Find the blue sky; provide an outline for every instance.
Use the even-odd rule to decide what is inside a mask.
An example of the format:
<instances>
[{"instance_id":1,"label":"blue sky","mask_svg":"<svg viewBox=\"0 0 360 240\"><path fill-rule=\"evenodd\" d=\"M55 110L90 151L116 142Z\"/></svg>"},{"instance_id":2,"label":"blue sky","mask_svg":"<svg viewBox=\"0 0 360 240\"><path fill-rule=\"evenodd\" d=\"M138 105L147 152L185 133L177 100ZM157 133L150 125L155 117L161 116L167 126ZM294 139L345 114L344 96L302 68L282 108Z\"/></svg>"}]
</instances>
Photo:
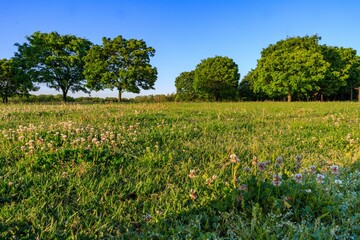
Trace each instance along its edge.
<instances>
[{"instance_id":1,"label":"blue sky","mask_svg":"<svg viewBox=\"0 0 360 240\"><path fill-rule=\"evenodd\" d=\"M61 34L72 34L80 37L84 37L96 44L100 44L103 36L112 38L121 35L127 39L132 38L143 39L157 51L150 63L158 68L158 79L155 85L155 90L141 92L141 95L158 94L166 94L175 92L174 80L181 72L193 70L202 59L217 56L227 56L231 58L238 64L241 78L246 75L251 68L255 68L262 49L269 45L287 37L317 34L322 37L321 44L343 47L350 47L360 52L360 1L354 0L249 0L107 0L1 0L0 21L0 58L11 58L16 50L14 43L24 43L26 35L30 35L36 31L47 32L56 31ZM102 91L90 95L104 97L116 97L118 92ZM37 94L56 94L58 93L43 86ZM125 93L123 97L134 97L134 94ZM80 96L85 94L69 94L73 96Z\"/></svg>"}]
</instances>

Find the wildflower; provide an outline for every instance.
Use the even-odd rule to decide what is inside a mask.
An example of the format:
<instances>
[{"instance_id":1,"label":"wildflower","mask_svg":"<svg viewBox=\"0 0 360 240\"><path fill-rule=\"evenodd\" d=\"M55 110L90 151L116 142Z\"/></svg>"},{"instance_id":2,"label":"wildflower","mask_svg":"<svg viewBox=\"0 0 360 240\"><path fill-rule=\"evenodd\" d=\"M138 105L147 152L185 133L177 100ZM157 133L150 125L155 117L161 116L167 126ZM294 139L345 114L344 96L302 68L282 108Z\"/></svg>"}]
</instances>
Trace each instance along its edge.
<instances>
[{"instance_id":1,"label":"wildflower","mask_svg":"<svg viewBox=\"0 0 360 240\"><path fill-rule=\"evenodd\" d=\"M273 182L272 180L273 185L277 187L281 185L282 184L282 180L281 182L282 178L281 175L277 174L274 174L273 177Z\"/></svg>"},{"instance_id":2,"label":"wildflower","mask_svg":"<svg viewBox=\"0 0 360 240\"><path fill-rule=\"evenodd\" d=\"M265 171L267 166L265 162L260 162L257 164L260 170L261 171Z\"/></svg>"},{"instance_id":3,"label":"wildflower","mask_svg":"<svg viewBox=\"0 0 360 240\"><path fill-rule=\"evenodd\" d=\"M196 176L196 171L192 169L191 171L190 169L190 174L188 176L191 178L195 178Z\"/></svg>"},{"instance_id":4,"label":"wildflower","mask_svg":"<svg viewBox=\"0 0 360 240\"><path fill-rule=\"evenodd\" d=\"M146 221L150 221L152 219L152 215L150 214L146 214L145 213L144 218Z\"/></svg>"},{"instance_id":5,"label":"wildflower","mask_svg":"<svg viewBox=\"0 0 360 240\"><path fill-rule=\"evenodd\" d=\"M65 178L69 175L68 174L67 172L63 172L62 175L63 178Z\"/></svg>"},{"instance_id":6,"label":"wildflower","mask_svg":"<svg viewBox=\"0 0 360 240\"><path fill-rule=\"evenodd\" d=\"M283 158L280 156L276 158L276 165L277 163L280 167L283 163Z\"/></svg>"},{"instance_id":7,"label":"wildflower","mask_svg":"<svg viewBox=\"0 0 360 240\"><path fill-rule=\"evenodd\" d=\"M14 182L8 182L8 186L13 186L14 184Z\"/></svg>"},{"instance_id":8,"label":"wildflower","mask_svg":"<svg viewBox=\"0 0 360 240\"><path fill-rule=\"evenodd\" d=\"M322 183L325 181L323 180L325 177L325 176L321 174L317 174L316 179L317 182L321 184Z\"/></svg>"},{"instance_id":9,"label":"wildflower","mask_svg":"<svg viewBox=\"0 0 360 240\"><path fill-rule=\"evenodd\" d=\"M195 200L197 197L196 191L193 189L192 190L191 188L190 193L189 195L192 200Z\"/></svg>"},{"instance_id":10,"label":"wildflower","mask_svg":"<svg viewBox=\"0 0 360 240\"><path fill-rule=\"evenodd\" d=\"M333 182L338 185L342 185L342 181L338 179L337 179Z\"/></svg>"},{"instance_id":11,"label":"wildflower","mask_svg":"<svg viewBox=\"0 0 360 240\"><path fill-rule=\"evenodd\" d=\"M316 166L312 165L310 167L310 172L313 174L317 173L316 172Z\"/></svg>"},{"instance_id":12,"label":"wildflower","mask_svg":"<svg viewBox=\"0 0 360 240\"><path fill-rule=\"evenodd\" d=\"M212 178L207 178L206 181L206 185L210 186L213 180Z\"/></svg>"},{"instance_id":13,"label":"wildflower","mask_svg":"<svg viewBox=\"0 0 360 240\"><path fill-rule=\"evenodd\" d=\"M217 175L213 175L212 178L214 180L215 180L219 177Z\"/></svg>"},{"instance_id":14,"label":"wildflower","mask_svg":"<svg viewBox=\"0 0 360 240\"><path fill-rule=\"evenodd\" d=\"M21 151L25 151L26 147L25 146L21 146Z\"/></svg>"},{"instance_id":15,"label":"wildflower","mask_svg":"<svg viewBox=\"0 0 360 240\"><path fill-rule=\"evenodd\" d=\"M250 168L248 167L244 167L243 171L244 169L244 173L245 171L246 173L250 172Z\"/></svg>"},{"instance_id":16,"label":"wildflower","mask_svg":"<svg viewBox=\"0 0 360 240\"><path fill-rule=\"evenodd\" d=\"M310 189L306 189L305 192L307 193L311 193L313 191Z\"/></svg>"},{"instance_id":17,"label":"wildflower","mask_svg":"<svg viewBox=\"0 0 360 240\"><path fill-rule=\"evenodd\" d=\"M236 156L238 155L232 154L231 153L230 158L231 162L234 163L240 162L239 158Z\"/></svg>"},{"instance_id":18,"label":"wildflower","mask_svg":"<svg viewBox=\"0 0 360 240\"><path fill-rule=\"evenodd\" d=\"M248 190L248 186L245 184L243 184L239 186L239 190L246 191Z\"/></svg>"},{"instance_id":19,"label":"wildflower","mask_svg":"<svg viewBox=\"0 0 360 240\"><path fill-rule=\"evenodd\" d=\"M255 167L258 163L257 157L254 157L252 161L252 163Z\"/></svg>"},{"instance_id":20,"label":"wildflower","mask_svg":"<svg viewBox=\"0 0 360 240\"><path fill-rule=\"evenodd\" d=\"M302 174L300 173L294 175L295 180L297 183L301 183L302 181Z\"/></svg>"},{"instance_id":21,"label":"wildflower","mask_svg":"<svg viewBox=\"0 0 360 240\"><path fill-rule=\"evenodd\" d=\"M332 165L330 168L332 174L337 175L339 174L339 167L336 165Z\"/></svg>"}]
</instances>

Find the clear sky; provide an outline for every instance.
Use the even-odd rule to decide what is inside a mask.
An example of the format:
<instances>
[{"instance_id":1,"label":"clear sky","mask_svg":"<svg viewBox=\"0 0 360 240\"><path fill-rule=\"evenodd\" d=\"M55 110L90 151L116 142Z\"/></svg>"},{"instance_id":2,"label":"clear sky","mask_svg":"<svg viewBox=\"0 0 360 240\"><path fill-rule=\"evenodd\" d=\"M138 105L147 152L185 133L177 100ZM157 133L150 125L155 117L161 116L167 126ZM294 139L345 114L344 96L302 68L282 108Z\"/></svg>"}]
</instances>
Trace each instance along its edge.
<instances>
[{"instance_id":1,"label":"clear sky","mask_svg":"<svg viewBox=\"0 0 360 240\"><path fill-rule=\"evenodd\" d=\"M356 50L360 55L360 1L355 0L197 0L46 0L0 0L0 58L11 58L16 50L14 43L25 43L25 37L36 31L47 32L56 31L61 34L71 34L86 38L96 44L100 44L103 36L112 38L121 35L126 39L135 38L145 40L148 45L154 47L156 51L155 57L151 58L151 64L158 68L158 79L155 85L155 90L141 92L141 95L158 94L167 94L175 92L174 80L181 72L193 70L202 59L217 56L227 56L231 58L238 64L241 78L247 74L250 69L255 68L262 49L286 37L310 35L317 34L322 37L321 44L343 47L350 47ZM97 93L93 92L91 96L110 97L117 97L117 92L104 91ZM43 87L37 94L58 94L53 90ZM124 93L123 97L133 97L137 95ZM79 96L84 94L70 94L70 96Z\"/></svg>"}]
</instances>

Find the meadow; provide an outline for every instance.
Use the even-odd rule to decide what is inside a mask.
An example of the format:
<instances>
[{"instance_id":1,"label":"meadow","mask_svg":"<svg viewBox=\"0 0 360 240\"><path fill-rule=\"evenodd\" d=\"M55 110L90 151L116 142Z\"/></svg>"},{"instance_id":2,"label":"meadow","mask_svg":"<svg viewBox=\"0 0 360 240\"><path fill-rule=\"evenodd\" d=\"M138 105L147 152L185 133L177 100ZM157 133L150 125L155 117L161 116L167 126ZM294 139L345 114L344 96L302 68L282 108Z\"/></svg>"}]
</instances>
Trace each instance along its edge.
<instances>
[{"instance_id":1,"label":"meadow","mask_svg":"<svg viewBox=\"0 0 360 240\"><path fill-rule=\"evenodd\" d=\"M195 239L358 239L360 235L360 103L341 102L283 103L270 102L248 103L183 103L64 105L11 104L0 106L0 238L18 239L89 239Z\"/></svg>"}]
</instances>

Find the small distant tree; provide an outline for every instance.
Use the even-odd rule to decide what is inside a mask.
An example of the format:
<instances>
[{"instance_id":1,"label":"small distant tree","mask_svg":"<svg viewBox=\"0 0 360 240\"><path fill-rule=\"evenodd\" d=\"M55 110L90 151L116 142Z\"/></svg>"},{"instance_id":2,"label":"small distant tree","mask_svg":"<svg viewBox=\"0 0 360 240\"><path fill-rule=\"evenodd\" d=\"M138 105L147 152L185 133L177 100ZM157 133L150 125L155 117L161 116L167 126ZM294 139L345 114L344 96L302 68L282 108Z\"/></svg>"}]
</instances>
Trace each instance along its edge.
<instances>
[{"instance_id":1,"label":"small distant tree","mask_svg":"<svg viewBox=\"0 0 360 240\"><path fill-rule=\"evenodd\" d=\"M25 75L23 73L23 67L20 61L13 59L7 60L9 59L0 59L0 95L2 99L3 103L8 103L8 98L18 95L29 95L29 91L36 91L38 88L34 86L30 79Z\"/></svg>"},{"instance_id":2,"label":"small distant tree","mask_svg":"<svg viewBox=\"0 0 360 240\"><path fill-rule=\"evenodd\" d=\"M83 69L84 63L83 58L91 47L92 43L88 40L71 35L61 35L56 32L46 33L36 32L26 38L28 42L23 44L15 43L18 48L18 52L15 54L15 58L20 59L25 63L25 74L29 76L33 82L45 83L49 87L62 92L63 101L66 102L68 91L75 92L82 91L86 93L90 92L84 87L85 81L83 74Z\"/></svg>"},{"instance_id":3,"label":"small distant tree","mask_svg":"<svg viewBox=\"0 0 360 240\"><path fill-rule=\"evenodd\" d=\"M121 96L124 91L135 93L140 93L140 89L149 90L147 89L152 89L157 78L157 68L150 65L150 57L153 57L155 53L155 49L146 45L145 41L133 39L124 39L121 35L113 39L107 38L102 38L103 46L93 46L90 50L85 58L85 68L84 73L87 80L87 86L97 91L102 90L106 88L118 90L118 101L121 102Z\"/></svg>"},{"instance_id":4,"label":"small distant tree","mask_svg":"<svg viewBox=\"0 0 360 240\"><path fill-rule=\"evenodd\" d=\"M195 76L194 71L189 71L191 72L183 72L175 79L176 95L176 100L179 101L192 101L196 99L196 94L193 85Z\"/></svg>"},{"instance_id":5,"label":"small distant tree","mask_svg":"<svg viewBox=\"0 0 360 240\"><path fill-rule=\"evenodd\" d=\"M199 96L207 100L213 100L217 101L226 100L232 100L236 99L240 75L238 71L238 67L236 63L231 59L227 57L217 56L216 57L204 59L197 66L195 70L195 76L193 85L196 93Z\"/></svg>"}]
</instances>

